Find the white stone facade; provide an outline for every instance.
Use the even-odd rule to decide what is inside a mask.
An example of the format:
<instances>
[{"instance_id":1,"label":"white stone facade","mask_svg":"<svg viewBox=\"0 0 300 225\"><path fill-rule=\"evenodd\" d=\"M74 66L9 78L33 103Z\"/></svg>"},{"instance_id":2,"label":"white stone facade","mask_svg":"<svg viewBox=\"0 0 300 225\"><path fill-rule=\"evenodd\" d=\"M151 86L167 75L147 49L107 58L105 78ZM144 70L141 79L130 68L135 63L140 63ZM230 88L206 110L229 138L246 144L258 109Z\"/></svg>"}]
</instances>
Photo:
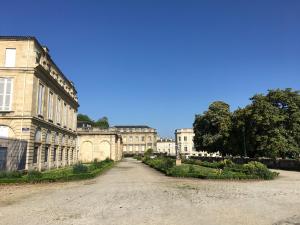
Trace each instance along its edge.
<instances>
[{"instance_id":1,"label":"white stone facade","mask_svg":"<svg viewBox=\"0 0 300 225\"><path fill-rule=\"evenodd\" d=\"M157 152L159 153L163 153L168 155L175 156L176 154L175 144L175 140L174 139L164 138L159 138L157 141Z\"/></svg>"}]
</instances>

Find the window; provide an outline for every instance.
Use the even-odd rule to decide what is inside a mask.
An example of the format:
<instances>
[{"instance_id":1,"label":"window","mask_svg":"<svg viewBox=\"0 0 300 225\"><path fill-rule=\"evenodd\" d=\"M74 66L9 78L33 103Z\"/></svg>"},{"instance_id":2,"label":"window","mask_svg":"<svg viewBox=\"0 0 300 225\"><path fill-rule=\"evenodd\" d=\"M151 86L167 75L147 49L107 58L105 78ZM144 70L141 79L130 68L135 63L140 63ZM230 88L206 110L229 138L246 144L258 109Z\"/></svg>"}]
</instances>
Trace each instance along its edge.
<instances>
[{"instance_id":1,"label":"window","mask_svg":"<svg viewBox=\"0 0 300 225\"><path fill-rule=\"evenodd\" d=\"M55 146L53 149L53 159L54 163L56 160L56 156L57 148Z\"/></svg>"},{"instance_id":2,"label":"window","mask_svg":"<svg viewBox=\"0 0 300 225\"><path fill-rule=\"evenodd\" d=\"M60 124L61 122L61 99L59 98L57 98L56 111L56 120L57 124Z\"/></svg>"},{"instance_id":3,"label":"window","mask_svg":"<svg viewBox=\"0 0 300 225\"><path fill-rule=\"evenodd\" d=\"M12 79L10 78L0 78L0 111L9 111L11 110L12 94Z\"/></svg>"},{"instance_id":4,"label":"window","mask_svg":"<svg viewBox=\"0 0 300 225\"><path fill-rule=\"evenodd\" d=\"M64 160L63 159L63 149L61 149L60 154L60 161Z\"/></svg>"},{"instance_id":5,"label":"window","mask_svg":"<svg viewBox=\"0 0 300 225\"><path fill-rule=\"evenodd\" d=\"M138 143L139 139L139 136L136 136L136 140Z\"/></svg>"},{"instance_id":6,"label":"window","mask_svg":"<svg viewBox=\"0 0 300 225\"><path fill-rule=\"evenodd\" d=\"M39 146L35 146L34 148L33 157L33 163L37 163L38 154Z\"/></svg>"},{"instance_id":7,"label":"window","mask_svg":"<svg viewBox=\"0 0 300 225\"><path fill-rule=\"evenodd\" d=\"M77 124L77 114L76 110L74 110L74 114L73 117L74 115L73 120L73 130L76 130Z\"/></svg>"},{"instance_id":8,"label":"window","mask_svg":"<svg viewBox=\"0 0 300 225\"><path fill-rule=\"evenodd\" d=\"M69 149L67 149L66 156L66 160L67 164L69 164L68 160L69 162Z\"/></svg>"},{"instance_id":9,"label":"window","mask_svg":"<svg viewBox=\"0 0 300 225\"><path fill-rule=\"evenodd\" d=\"M133 137L131 135L129 138L129 142L132 142L133 141Z\"/></svg>"},{"instance_id":10,"label":"window","mask_svg":"<svg viewBox=\"0 0 300 225\"><path fill-rule=\"evenodd\" d=\"M181 141L181 137L179 135L178 139L179 143Z\"/></svg>"},{"instance_id":11,"label":"window","mask_svg":"<svg viewBox=\"0 0 300 225\"><path fill-rule=\"evenodd\" d=\"M73 111L71 107L69 107L69 119L68 124L70 129L71 128L72 130L72 126L73 122L72 123L73 119Z\"/></svg>"},{"instance_id":12,"label":"window","mask_svg":"<svg viewBox=\"0 0 300 225\"><path fill-rule=\"evenodd\" d=\"M44 90L45 86L40 83L39 85L38 94L38 106L37 111L38 115L42 115L43 113L43 104Z\"/></svg>"},{"instance_id":13,"label":"window","mask_svg":"<svg viewBox=\"0 0 300 225\"><path fill-rule=\"evenodd\" d=\"M145 141L145 137L143 135L142 137L142 141L144 142Z\"/></svg>"},{"instance_id":14,"label":"window","mask_svg":"<svg viewBox=\"0 0 300 225\"><path fill-rule=\"evenodd\" d=\"M186 151L187 153L188 149L187 147L186 147L184 147L184 151Z\"/></svg>"},{"instance_id":15,"label":"window","mask_svg":"<svg viewBox=\"0 0 300 225\"><path fill-rule=\"evenodd\" d=\"M184 136L184 141L187 141L187 136Z\"/></svg>"},{"instance_id":16,"label":"window","mask_svg":"<svg viewBox=\"0 0 300 225\"><path fill-rule=\"evenodd\" d=\"M123 137L123 141L125 144L126 140L126 136Z\"/></svg>"},{"instance_id":17,"label":"window","mask_svg":"<svg viewBox=\"0 0 300 225\"><path fill-rule=\"evenodd\" d=\"M67 105L68 104L64 103L64 113L63 122L63 126L66 126L67 124Z\"/></svg>"},{"instance_id":18,"label":"window","mask_svg":"<svg viewBox=\"0 0 300 225\"><path fill-rule=\"evenodd\" d=\"M49 161L48 160L49 147L47 146L45 148L44 163L45 162Z\"/></svg>"},{"instance_id":19,"label":"window","mask_svg":"<svg viewBox=\"0 0 300 225\"><path fill-rule=\"evenodd\" d=\"M148 138L148 141L151 141L152 139L150 135Z\"/></svg>"},{"instance_id":20,"label":"window","mask_svg":"<svg viewBox=\"0 0 300 225\"><path fill-rule=\"evenodd\" d=\"M49 92L48 101L48 118L49 120L53 120L53 93L51 92Z\"/></svg>"},{"instance_id":21,"label":"window","mask_svg":"<svg viewBox=\"0 0 300 225\"><path fill-rule=\"evenodd\" d=\"M8 138L9 134L9 127L5 126L0 126L0 137L3 137Z\"/></svg>"},{"instance_id":22,"label":"window","mask_svg":"<svg viewBox=\"0 0 300 225\"><path fill-rule=\"evenodd\" d=\"M6 49L5 60L5 67L15 67L16 50L15 48L14 48L8 48Z\"/></svg>"},{"instance_id":23,"label":"window","mask_svg":"<svg viewBox=\"0 0 300 225\"><path fill-rule=\"evenodd\" d=\"M145 151L145 145L142 145L142 151Z\"/></svg>"}]
</instances>

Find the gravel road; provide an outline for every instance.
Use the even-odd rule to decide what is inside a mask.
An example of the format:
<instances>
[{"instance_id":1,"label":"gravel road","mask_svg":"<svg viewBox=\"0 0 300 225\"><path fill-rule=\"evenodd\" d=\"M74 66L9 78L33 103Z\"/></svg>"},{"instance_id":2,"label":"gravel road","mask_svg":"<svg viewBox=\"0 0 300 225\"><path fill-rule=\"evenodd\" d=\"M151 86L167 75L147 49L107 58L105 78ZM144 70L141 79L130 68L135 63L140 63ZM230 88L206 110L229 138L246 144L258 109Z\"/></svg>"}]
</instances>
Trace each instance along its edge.
<instances>
[{"instance_id":1,"label":"gravel road","mask_svg":"<svg viewBox=\"0 0 300 225\"><path fill-rule=\"evenodd\" d=\"M133 159L124 159L113 168L102 175L92 180L78 182L28 185L0 186L0 225L42 225L47 224L116 225L126 224L131 225L147 224L160 225L195 224L212 225L269 225L273 224L280 225L300 225L300 172L280 171L280 177L272 181L217 181L173 178L165 176L143 164Z\"/></svg>"}]
</instances>

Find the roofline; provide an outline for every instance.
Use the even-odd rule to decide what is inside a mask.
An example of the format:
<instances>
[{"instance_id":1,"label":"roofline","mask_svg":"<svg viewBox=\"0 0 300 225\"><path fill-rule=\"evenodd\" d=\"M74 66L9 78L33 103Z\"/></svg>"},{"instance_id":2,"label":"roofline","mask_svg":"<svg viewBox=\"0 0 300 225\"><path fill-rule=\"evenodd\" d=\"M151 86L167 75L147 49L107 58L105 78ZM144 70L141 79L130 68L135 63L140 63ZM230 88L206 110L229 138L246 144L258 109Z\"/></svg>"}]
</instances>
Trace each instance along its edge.
<instances>
[{"instance_id":1,"label":"roofline","mask_svg":"<svg viewBox=\"0 0 300 225\"><path fill-rule=\"evenodd\" d=\"M39 46L42 51L50 56L51 55L45 51L43 47L40 43L35 36L0 36L0 40L31 40L35 41L38 46ZM58 71L62 76L69 84L70 85L74 88L76 95L77 93L77 91L74 84L68 79L60 69L55 63L52 59L51 57L49 57L49 58Z\"/></svg>"}]
</instances>

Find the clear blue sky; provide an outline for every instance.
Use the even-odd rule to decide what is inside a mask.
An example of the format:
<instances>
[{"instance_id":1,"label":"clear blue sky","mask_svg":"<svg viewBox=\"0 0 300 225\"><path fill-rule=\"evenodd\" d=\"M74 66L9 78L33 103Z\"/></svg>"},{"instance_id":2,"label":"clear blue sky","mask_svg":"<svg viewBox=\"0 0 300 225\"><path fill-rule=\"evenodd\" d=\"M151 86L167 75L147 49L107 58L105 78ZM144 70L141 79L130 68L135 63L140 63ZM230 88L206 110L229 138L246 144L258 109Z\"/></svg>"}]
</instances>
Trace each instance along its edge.
<instances>
[{"instance_id":1,"label":"clear blue sky","mask_svg":"<svg viewBox=\"0 0 300 225\"><path fill-rule=\"evenodd\" d=\"M233 110L249 103L249 97L256 93L265 93L267 89L289 87L300 90L300 1L296 0L250 0L239 1L221 0L193 1L185 0L177 1L151 0L63 1L35 1L31 0L17 1L1 1L1 10L0 35L35 35L41 43L48 46L52 57L62 70L76 85L81 106L79 112L87 114L96 119L102 116L108 116L111 124L147 124L157 129L162 136L172 136L176 128L191 127L196 113L204 112L212 101L222 100L230 104Z\"/></svg>"}]
</instances>

